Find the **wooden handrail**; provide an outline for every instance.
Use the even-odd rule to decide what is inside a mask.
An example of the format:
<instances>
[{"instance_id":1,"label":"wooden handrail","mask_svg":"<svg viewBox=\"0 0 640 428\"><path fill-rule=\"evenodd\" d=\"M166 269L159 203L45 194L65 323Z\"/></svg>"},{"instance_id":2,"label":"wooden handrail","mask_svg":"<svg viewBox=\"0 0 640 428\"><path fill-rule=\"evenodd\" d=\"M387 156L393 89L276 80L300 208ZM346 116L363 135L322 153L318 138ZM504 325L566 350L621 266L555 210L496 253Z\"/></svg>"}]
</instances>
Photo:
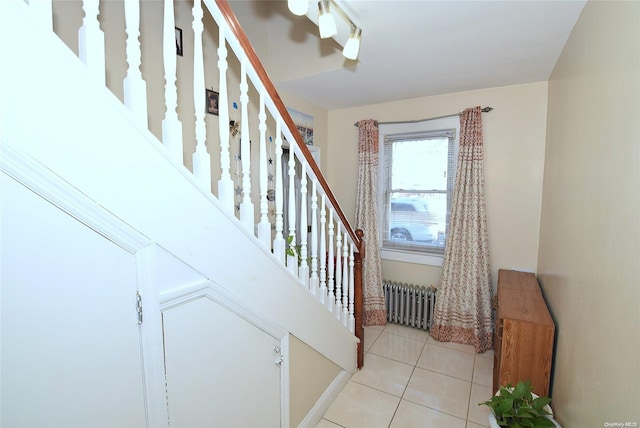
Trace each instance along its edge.
<instances>
[{"instance_id":1,"label":"wooden handrail","mask_svg":"<svg viewBox=\"0 0 640 428\"><path fill-rule=\"evenodd\" d=\"M358 237L360 241L360 247L358 253L355 254L354 269L354 307L355 329L355 334L360 340L357 349L357 367L362 369L364 361L364 349L363 306L363 260L365 257L365 242L363 238L364 233L361 229L357 229L355 233Z\"/></svg>"},{"instance_id":2,"label":"wooden handrail","mask_svg":"<svg viewBox=\"0 0 640 428\"><path fill-rule=\"evenodd\" d=\"M242 28L227 0L215 0L216 3L224 18L246 54L248 59L255 70L262 83L288 128L292 130L298 130L279 95L268 74L264 68L246 34ZM307 162L313 171L331 204L335 210L339 218L359 251L361 246L361 240L357 235L348 221L319 168L298 132L291 132Z\"/></svg>"}]
</instances>

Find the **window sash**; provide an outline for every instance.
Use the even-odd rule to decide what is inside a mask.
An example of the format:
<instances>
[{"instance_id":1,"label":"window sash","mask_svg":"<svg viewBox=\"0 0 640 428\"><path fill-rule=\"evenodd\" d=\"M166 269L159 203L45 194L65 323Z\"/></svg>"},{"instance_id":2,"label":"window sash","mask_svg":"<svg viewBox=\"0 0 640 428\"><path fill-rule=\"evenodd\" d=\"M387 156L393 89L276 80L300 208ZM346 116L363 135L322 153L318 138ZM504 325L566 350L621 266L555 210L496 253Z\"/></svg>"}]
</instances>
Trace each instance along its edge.
<instances>
[{"instance_id":1,"label":"window sash","mask_svg":"<svg viewBox=\"0 0 640 428\"><path fill-rule=\"evenodd\" d=\"M406 251L443 256L449 220L455 175L455 166L456 150L455 143L456 129L445 129L433 131L386 134L384 139L383 178L382 205L383 213L382 248L386 249ZM394 144L407 141L424 141L426 145L431 140L447 138L446 180L445 188L436 189L411 186L412 189L391 188L394 162L393 155L393 148ZM400 207L396 206L392 214L391 209L391 200L394 195L398 198L407 198L417 203L421 201L434 201L440 203L439 216L434 217L426 212L418 213L414 215L399 211ZM411 235L411 230L419 238L427 239L423 241L415 239L411 236L412 240L401 240L403 236ZM392 225L395 235L391 236ZM433 241L427 242L433 237Z\"/></svg>"}]
</instances>

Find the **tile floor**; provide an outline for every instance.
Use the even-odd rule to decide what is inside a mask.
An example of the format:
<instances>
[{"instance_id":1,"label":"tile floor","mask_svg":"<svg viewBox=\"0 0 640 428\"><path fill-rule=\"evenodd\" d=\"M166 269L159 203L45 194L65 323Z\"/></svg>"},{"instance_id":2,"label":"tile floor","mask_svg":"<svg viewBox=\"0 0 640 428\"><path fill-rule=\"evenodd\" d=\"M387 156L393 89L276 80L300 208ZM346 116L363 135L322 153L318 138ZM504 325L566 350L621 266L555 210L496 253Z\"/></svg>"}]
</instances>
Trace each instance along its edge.
<instances>
[{"instance_id":1,"label":"tile floor","mask_svg":"<svg viewBox=\"0 0 640 428\"><path fill-rule=\"evenodd\" d=\"M479 428L488 426L488 407L477 405L491 397L493 350L476 355L471 345L437 342L424 331L395 324L383 326L365 327L365 356L363 369L354 374L327 411L316 428L378 428Z\"/></svg>"}]
</instances>

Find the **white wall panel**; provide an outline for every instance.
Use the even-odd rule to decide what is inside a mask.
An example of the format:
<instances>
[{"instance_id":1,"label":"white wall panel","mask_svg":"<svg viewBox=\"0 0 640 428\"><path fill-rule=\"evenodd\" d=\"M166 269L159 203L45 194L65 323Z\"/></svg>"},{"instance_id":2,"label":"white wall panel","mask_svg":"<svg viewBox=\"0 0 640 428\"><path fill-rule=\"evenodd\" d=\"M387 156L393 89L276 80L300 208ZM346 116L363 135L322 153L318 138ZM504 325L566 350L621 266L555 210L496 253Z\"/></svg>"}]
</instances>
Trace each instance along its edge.
<instances>
[{"instance_id":1,"label":"white wall panel","mask_svg":"<svg viewBox=\"0 0 640 428\"><path fill-rule=\"evenodd\" d=\"M2 322L2 420L0 425L7 428L21 426L62 427L146 427L141 357L136 308L136 267L135 256L78 221L13 180L2 174L2 300L1 304Z\"/></svg>"}]
</instances>

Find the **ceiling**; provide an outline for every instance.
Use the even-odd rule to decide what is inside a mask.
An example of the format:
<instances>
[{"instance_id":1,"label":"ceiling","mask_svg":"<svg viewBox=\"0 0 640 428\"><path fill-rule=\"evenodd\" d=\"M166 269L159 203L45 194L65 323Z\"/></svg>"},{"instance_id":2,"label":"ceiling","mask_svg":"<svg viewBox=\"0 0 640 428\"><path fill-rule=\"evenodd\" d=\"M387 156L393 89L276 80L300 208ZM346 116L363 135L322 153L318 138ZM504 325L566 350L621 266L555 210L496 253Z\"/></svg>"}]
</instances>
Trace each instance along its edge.
<instances>
[{"instance_id":1,"label":"ceiling","mask_svg":"<svg viewBox=\"0 0 640 428\"><path fill-rule=\"evenodd\" d=\"M463 91L543 81L548 79L571 31L585 4L583 0L559 1L515 1L336 0L354 23L363 29L359 61L346 60L340 53L348 35L348 25L335 14L339 32L335 39L322 40L318 37L316 0L311 2L309 16L298 17L289 12L285 1L249 0L231 0L231 5L277 89L329 110Z\"/></svg>"}]
</instances>

